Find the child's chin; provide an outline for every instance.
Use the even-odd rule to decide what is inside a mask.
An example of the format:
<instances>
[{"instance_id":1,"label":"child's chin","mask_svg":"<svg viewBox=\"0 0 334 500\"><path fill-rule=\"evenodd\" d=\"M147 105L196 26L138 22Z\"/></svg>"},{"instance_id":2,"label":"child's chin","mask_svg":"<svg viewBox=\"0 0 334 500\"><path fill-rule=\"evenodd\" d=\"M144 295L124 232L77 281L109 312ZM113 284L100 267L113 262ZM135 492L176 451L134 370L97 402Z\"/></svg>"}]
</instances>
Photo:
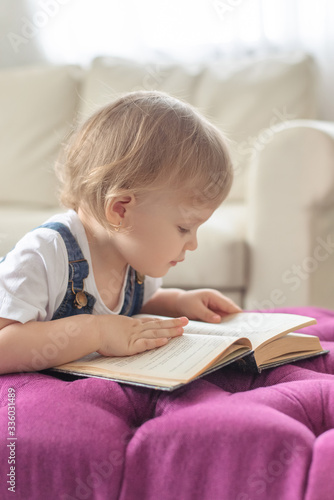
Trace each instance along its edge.
<instances>
[{"instance_id":1,"label":"child's chin","mask_svg":"<svg viewBox=\"0 0 334 500\"><path fill-rule=\"evenodd\" d=\"M167 270L151 271L144 274L152 278L162 278L167 274L169 269L165 269Z\"/></svg>"}]
</instances>

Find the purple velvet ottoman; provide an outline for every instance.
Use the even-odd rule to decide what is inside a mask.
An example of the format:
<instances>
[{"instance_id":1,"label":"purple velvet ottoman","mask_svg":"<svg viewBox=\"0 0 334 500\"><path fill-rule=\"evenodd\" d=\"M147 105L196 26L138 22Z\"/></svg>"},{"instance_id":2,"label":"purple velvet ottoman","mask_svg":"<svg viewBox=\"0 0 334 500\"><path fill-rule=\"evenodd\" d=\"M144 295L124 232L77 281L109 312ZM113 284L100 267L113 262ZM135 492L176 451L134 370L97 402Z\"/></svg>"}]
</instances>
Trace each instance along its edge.
<instances>
[{"instance_id":1,"label":"purple velvet ottoman","mask_svg":"<svg viewBox=\"0 0 334 500\"><path fill-rule=\"evenodd\" d=\"M258 375L240 373L230 367L224 368L171 393L122 385L110 381L91 378L67 381L39 373L0 376L0 499L31 500L106 500L177 500L332 500L334 496L334 356L334 312L317 308L279 309L279 312L293 312L316 317L319 324L305 328L302 332L319 335L324 348L331 350L328 355L265 371Z\"/></svg>"}]
</instances>

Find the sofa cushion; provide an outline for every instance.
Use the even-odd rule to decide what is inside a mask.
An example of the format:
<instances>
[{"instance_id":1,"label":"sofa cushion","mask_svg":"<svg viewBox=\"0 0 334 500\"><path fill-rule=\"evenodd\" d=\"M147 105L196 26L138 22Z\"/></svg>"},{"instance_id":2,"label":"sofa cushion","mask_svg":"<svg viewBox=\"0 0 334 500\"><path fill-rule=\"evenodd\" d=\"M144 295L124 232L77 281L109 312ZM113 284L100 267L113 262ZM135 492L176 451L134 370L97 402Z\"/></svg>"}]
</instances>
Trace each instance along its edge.
<instances>
[{"instance_id":1,"label":"sofa cushion","mask_svg":"<svg viewBox=\"0 0 334 500\"><path fill-rule=\"evenodd\" d=\"M70 66L38 66L34 67L21 67L0 71L0 167L1 171L0 198L1 202L18 203L43 206L53 206L57 204L55 189L55 177L53 173L54 162L59 152L60 145L70 130L75 114L78 98L78 68Z\"/></svg>"},{"instance_id":2,"label":"sofa cushion","mask_svg":"<svg viewBox=\"0 0 334 500\"><path fill-rule=\"evenodd\" d=\"M14 247L18 240L31 230L40 225L52 216L61 211L61 209L56 207L52 208L36 208L29 206L25 207L21 205L9 204L4 206L0 204L0 257L3 256Z\"/></svg>"},{"instance_id":3,"label":"sofa cushion","mask_svg":"<svg viewBox=\"0 0 334 500\"><path fill-rule=\"evenodd\" d=\"M309 56L298 53L285 55L247 59L236 62L222 61L200 66L156 63L146 64L115 58L97 58L89 71L83 85L80 115L82 120L86 118L99 107L115 99L121 94L128 91L158 89L169 93L189 102L195 106L230 137L235 169L235 180L229 199L234 200L244 199L247 180L247 166L251 157L265 145L271 138L270 128L275 124L298 118L314 118L316 114L315 77L313 62Z\"/></svg>"}]
</instances>

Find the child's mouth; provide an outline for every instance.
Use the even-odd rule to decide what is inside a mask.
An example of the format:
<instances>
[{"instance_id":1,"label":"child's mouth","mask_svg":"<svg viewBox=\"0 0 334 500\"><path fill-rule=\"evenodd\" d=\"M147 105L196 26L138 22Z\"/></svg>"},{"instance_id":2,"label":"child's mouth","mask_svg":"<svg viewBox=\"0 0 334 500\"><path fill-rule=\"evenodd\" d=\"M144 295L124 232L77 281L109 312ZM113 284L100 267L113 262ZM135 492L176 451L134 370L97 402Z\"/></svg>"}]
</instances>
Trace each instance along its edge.
<instances>
[{"instance_id":1,"label":"child's mouth","mask_svg":"<svg viewBox=\"0 0 334 500\"><path fill-rule=\"evenodd\" d=\"M170 265L174 266L178 263L183 262L184 259L177 261L172 261L171 260Z\"/></svg>"}]
</instances>

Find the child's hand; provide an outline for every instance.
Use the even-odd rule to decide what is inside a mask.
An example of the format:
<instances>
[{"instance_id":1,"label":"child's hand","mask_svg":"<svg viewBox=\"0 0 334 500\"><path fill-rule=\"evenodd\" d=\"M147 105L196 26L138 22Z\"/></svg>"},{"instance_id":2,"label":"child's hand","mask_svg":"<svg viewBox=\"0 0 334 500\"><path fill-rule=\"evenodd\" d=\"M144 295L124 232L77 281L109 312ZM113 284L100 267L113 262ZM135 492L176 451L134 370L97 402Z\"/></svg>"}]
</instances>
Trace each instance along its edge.
<instances>
[{"instance_id":1,"label":"child's hand","mask_svg":"<svg viewBox=\"0 0 334 500\"><path fill-rule=\"evenodd\" d=\"M171 337L176 337L182 335L184 326L188 323L188 319L184 317L172 319L164 320L148 318L135 318L119 315L102 315L96 317L99 330L100 342L100 347L97 351L102 355L107 356L120 356L131 355L165 345Z\"/></svg>"},{"instance_id":2,"label":"child's hand","mask_svg":"<svg viewBox=\"0 0 334 500\"><path fill-rule=\"evenodd\" d=\"M241 309L230 299L226 297L218 291L209 289L199 289L201 290L185 291L181 291L177 298L177 315L183 315L193 320L198 320L213 323L217 323L221 321L222 316L227 314L241 312Z\"/></svg>"}]
</instances>

